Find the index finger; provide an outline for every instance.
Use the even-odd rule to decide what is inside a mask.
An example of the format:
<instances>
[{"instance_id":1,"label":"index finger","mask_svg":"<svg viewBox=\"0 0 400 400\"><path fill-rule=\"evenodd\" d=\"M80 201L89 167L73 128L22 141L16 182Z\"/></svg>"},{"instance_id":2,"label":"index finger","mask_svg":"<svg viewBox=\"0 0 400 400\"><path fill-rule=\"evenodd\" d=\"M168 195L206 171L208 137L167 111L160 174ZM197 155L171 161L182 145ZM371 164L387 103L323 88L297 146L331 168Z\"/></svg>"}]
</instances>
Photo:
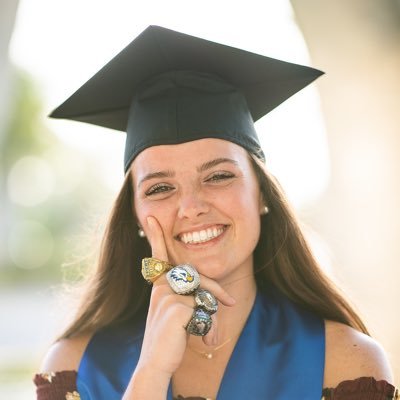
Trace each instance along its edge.
<instances>
[{"instance_id":1,"label":"index finger","mask_svg":"<svg viewBox=\"0 0 400 400\"><path fill-rule=\"evenodd\" d=\"M168 261L168 255L165 243L163 232L161 227L159 223L154 216L147 217L147 222L149 230L149 240L152 250L152 257L164 261Z\"/></svg>"}]
</instances>

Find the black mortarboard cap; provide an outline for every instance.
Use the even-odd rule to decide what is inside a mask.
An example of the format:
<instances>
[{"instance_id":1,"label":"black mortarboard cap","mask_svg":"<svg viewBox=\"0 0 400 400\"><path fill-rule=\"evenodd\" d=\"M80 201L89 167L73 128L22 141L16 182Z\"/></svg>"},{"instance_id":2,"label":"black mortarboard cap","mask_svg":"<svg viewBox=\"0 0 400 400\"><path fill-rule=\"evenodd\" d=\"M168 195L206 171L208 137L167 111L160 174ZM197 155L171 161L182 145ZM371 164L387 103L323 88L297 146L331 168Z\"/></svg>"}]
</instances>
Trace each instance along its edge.
<instances>
[{"instance_id":1,"label":"black mortarboard cap","mask_svg":"<svg viewBox=\"0 0 400 400\"><path fill-rule=\"evenodd\" d=\"M264 160L264 156L253 123L320 76L322 72L316 69L271 58L202 39L157 26L149 26L135 39L61 105L51 113L51 117L80 121L127 132L124 166L126 172L134 157L147 147L164 144L175 144L203 138L220 138L236 143Z\"/></svg>"}]
</instances>

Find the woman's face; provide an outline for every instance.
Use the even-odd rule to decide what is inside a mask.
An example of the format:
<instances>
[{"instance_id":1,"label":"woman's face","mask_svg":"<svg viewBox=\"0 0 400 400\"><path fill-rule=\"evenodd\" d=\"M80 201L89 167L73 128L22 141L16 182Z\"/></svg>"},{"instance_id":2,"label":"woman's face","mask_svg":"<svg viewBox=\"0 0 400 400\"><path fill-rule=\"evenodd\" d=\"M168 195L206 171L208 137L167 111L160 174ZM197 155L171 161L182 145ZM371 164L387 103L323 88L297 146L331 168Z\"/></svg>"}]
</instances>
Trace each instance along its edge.
<instances>
[{"instance_id":1,"label":"woman's face","mask_svg":"<svg viewBox=\"0 0 400 400\"><path fill-rule=\"evenodd\" d=\"M163 145L151 147L141 152L133 162L131 169L133 175L135 211L140 224L146 233L149 229L145 218L152 215L157 219L162 229L170 262L174 264L189 263L196 267L200 273L216 280L221 280L244 276L252 273L252 253L258 241L260 232L260 213L263 207L258 183L246 151L236 144L223 140L209 138L176 145Z\"/></svg>"}]
</instances>

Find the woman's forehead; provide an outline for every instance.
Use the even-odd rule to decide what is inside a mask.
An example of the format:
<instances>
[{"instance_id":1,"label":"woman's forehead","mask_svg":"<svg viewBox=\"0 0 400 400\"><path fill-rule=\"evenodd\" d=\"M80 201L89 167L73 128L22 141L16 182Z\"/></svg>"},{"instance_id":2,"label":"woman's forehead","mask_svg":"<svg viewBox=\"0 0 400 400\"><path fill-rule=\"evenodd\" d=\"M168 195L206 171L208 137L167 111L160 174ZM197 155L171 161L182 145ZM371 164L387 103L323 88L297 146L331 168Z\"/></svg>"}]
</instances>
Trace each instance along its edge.
<instances>
[{"instance_id":1,"label":"woman's forehead","mask_svg":"<svg viewBox=\"0 0 400 400\"><path fill-rule=\"evenodd\" d=\"M217 158L228 158L238 162L247 158L247 151L237 144L222 139L210 138L206 138L178 144L152 146L142 151L134 160L131 168L134 175L139 174L153 172L154 170L173 169L191 165L196 166L200 165L204 162L210 161Z\"/></svg>"}]
</instances>

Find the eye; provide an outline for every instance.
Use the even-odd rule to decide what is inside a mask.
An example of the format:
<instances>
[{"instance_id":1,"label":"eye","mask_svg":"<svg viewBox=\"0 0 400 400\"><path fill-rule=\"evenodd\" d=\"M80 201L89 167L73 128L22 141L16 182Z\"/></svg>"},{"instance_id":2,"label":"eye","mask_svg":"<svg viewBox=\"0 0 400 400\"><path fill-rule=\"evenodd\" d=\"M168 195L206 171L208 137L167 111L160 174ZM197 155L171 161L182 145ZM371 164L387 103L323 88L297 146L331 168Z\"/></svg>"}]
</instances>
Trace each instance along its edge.
<instances>
[{"instance_id":1,"label":"eye","mask_svg":"<svg viewBox=\"0 0 400 400\"><path fill-rule=\"evenodd\" d=\"M235 176L233 173L224 171L225 172L218 172L214 173L205 180L207 182L212 182L210 183L216 182L223 181L234 178Z\"/></svg>"},{"instance_id":2,"label":"eye","mask_svg":"<svg viewBox=\"0 0 400 400\"><path fill-rule=\"evenodd\" d=\"M168 192L174 189L173 188L173 187L164 183L158 183L149 188L145 193L146 196L150 196L162 193Z\"/></svg>"}]
</instances>

